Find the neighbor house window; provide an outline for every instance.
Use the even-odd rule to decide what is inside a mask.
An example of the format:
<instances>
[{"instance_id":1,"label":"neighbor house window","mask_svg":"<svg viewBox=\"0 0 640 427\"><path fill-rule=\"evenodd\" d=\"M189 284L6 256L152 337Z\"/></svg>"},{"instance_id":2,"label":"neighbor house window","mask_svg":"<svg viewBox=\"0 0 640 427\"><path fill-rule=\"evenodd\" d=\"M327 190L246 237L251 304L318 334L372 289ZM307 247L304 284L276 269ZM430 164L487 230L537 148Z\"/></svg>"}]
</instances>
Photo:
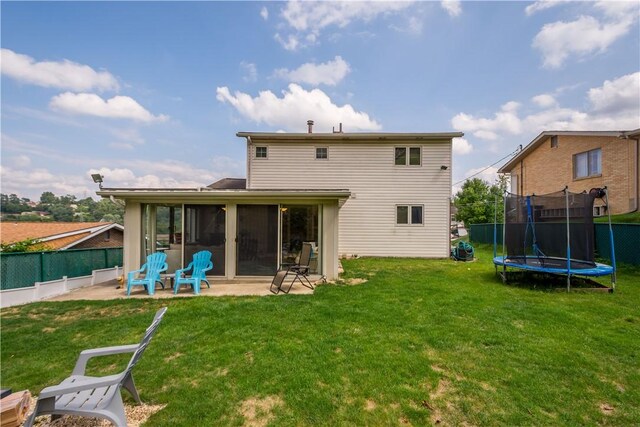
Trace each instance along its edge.
<instances>
[{"instance_id":1,"label":"neighbor house window","mask_svg":"<svg viewBox=\"0 0 640 427\"><path fill-rule=\"evenodd\" d=\"M402 166L410 165L411 166L419 166L421 163L421 147L395 147L395 165Z\"/></svg>"},{"instance_id":2,"label":"neighbor house window","mask_svg":"<svg viewBox=\"0 0 640 427\"><path fill-rule=\"evenodd\" d=\"M396 224L401 225L423 225L423 205L397 205L396 208Z\"/></svg>"},{"instance_id":3,"label":"neighbor house window","mask_svg":"<svg viewBox=\"0 0 640 427\"><path fill-rule=\"evenodd\" d=\"M316 147L316 159L328 159L328 148L326 147Z\"/></svg>"},{"instance_id":4,"label":"neighbor house window","mask_svg":"<svg viewBox=\"0 0 640 427\"><path fill-rule=\"evenodd\" d=\"M266 159L267 157L268 151L266 146L256 146L255 149L255 158L258 159Z\"/></svg>"},{"instance_id":5,"label":"neighbor house window","mask_svg":"<svg viewBox=\"0 0 640 427\"><path fill-rule=\"evenodd\" d=\"M574 179L577 179L600 175L601 173L601 149L596 149L585 152L576 154L573 157Z\"/></svg>"},{"instance_id":6,"label":"neighbor house window","mask_svg":"<svg viewBox=\"0 0 640 427\"><path fill-rule=\"evenodd\" d=\"M557 148L558 146L558 136L552 136L550 140L551 141L550 144L551 148Z\"/></svg>"}]
</instances>

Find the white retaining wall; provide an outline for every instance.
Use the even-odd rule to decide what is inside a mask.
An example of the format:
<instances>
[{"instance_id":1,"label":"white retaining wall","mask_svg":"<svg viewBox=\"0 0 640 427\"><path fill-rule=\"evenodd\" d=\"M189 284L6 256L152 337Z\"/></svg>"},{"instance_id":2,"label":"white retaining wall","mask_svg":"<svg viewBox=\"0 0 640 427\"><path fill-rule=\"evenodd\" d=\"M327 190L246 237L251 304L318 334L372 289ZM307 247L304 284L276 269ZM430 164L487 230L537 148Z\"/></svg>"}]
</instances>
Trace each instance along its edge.
<instances>
[{"instance_id":1,"label":"white retaining wall","mask_svg":"<svg viewBox=\"0 0 640 427\"><path fill-rule=\"evenodd\" d=\"M71 290L115 279L124 273L122 267L115 267L106 269L94 270L90 276L84 276L72 278L68 278L65 276L61 279L45 282L36 282L34 286L22 288L4 290L0 291L0 308L4 308L38 301L70 292Z\"/></svg>"}]
</instances>

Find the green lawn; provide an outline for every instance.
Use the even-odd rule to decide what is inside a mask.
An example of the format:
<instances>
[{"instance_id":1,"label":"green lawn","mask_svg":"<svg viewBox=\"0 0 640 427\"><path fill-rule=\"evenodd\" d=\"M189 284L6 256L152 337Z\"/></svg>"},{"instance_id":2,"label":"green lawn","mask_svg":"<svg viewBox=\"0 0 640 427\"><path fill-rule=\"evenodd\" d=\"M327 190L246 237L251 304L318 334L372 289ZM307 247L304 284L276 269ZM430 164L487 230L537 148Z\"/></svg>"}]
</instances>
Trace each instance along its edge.
<instances>
[{"instance_id":1,"label":"green lawn","mask_svg":"<svg viewBox=\"0 0 640 427\"><path fill-rule=\"evenodd\" d=\"M636 212L632 213L616 215L612 215L611 219L612 223L640 223L640 212ZM601 217L595 217L593 222L603 222L607 223L609 220L607 216L603 216Z\"/></svg>"},{"instance_id":2,"label":"green lawn","mask_svg":"<svg viewBox=\"0 0 640 427\"><path fill-rule=\"evenodd\" d=\"M617 291L612 294L582 292L566 293L505 286L495 278L490 247L477 249L478 261L466 263L443 260L394 259L363 259L344 261L345 279L362 278L368 282L356 285L322 285L310 296L195 298L90 302L49 302L2 310L1 370L2 386L39 392L44 386L54 384L70 373L80 349L137 342L159 306L170 306L164 321L134 373L143 401L167 406L149 419L148 426L244 425L243 408L258 407L255 421L268 420L277 426L429 425L438 421L444 425L640 425L640 269L626 268L619 271ZM124 359L110 359L91 366L94 373L113 372Z\"/></svg>"}]
</instances>

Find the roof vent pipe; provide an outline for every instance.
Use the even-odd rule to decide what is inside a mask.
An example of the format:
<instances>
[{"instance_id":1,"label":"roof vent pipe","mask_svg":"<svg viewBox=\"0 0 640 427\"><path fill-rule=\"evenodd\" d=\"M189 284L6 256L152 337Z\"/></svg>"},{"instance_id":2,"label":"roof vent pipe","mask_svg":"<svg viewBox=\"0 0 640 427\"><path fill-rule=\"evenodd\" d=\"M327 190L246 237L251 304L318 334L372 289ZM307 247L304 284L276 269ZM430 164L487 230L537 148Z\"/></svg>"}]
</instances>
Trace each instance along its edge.
<instances>
[{"instance_id":1,"label":"roof vent pipe","mask_svg":"<svg viewBox=\"0 0 640 427\"><path fill-rule=\"evenodd\" d=\"M313 120L309 120L307 121L308 129L308 133L311 134L313 130L314 121Z\"/></svg>"},{"instance_id":2,"label":"roof vent pipe","mask_svg":"<svg viewBox=\"0 0 640 427\"><path fill-rule=\"evenodd\" d=\"M333 133L343 133L342 124L343 123L339 123L339 130L337 131L336 132L335 127L333 129L332 127Z\"/></svg>"}]
</instances>

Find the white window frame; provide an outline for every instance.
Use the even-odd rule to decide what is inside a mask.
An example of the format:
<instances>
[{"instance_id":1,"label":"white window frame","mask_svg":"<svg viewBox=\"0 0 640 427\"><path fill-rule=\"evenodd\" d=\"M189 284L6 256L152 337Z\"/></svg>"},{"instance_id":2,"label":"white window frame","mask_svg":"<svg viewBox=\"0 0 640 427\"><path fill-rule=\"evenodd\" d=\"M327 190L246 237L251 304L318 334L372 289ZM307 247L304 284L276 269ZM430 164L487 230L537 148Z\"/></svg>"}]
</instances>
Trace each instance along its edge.
<instances>
[{"instance_id":1,"label":"white window frame","mask_svg":"<svg viewBox=\"0 0 640 427\"><path fill-rule=\"evenodd\" d=\"M577 180L600 176L602 175L602 152L601 148L596 148L588 151L577 153L573 155L572 163L573 169L573 179ZM586 157L586 175L582 175L578 176L578 172L576 166L579 159L582 159L583 156ZM598 158L599 164L597 167L597 172L591 172L596 170L596 165L592 165L591 158L591 154L596 151L599 152Z\"/></svg>"},{"instance_id":2,"label":"white window frame","mask_svg":"<svg viewBox=\"0 0 640 427\"><path fill-rule=\"evenodd\" d=\"M411 146L394 146L393 157L394 166L401 167L418 167L422 166L422 146L409 145ZM404 164L396 164L396 149L405 149L405 160ZM419 163L414 165L410 163L411 161L411 149L419 149L419 158L418 156Z\"/></svg>"},{"instance_id":3,"label":"white window frame","mask_svg":"<svg viewBox=\"0 0 640 427\"><path fill-rule=\"evenodd\" d=\"M254 149L254 159L261 160L263 160L268 159L269 147L266 145L261 145L259 146L255 146ZM260 156L259 158L258 154L258 148L263 148L265 149L265 153L266 155L264 157Z\"/></svg>"},{"instance_id":4,"label":"white window frame","mask_svg":"<svg viewBox=\"0 0 640 427\"><path fill-rule=\"evenodd\" d=\"M552 136L551 135L550 142L550 148L558 148L558 136L556 135Z\"/></svg>"},{"instance_id":5,"label":"white window frame","mask_svg":"<svg viewBox=\"0 0 640 427\"><path fill-rule=\"evenodd\" d=\"M329 152L328 147L320 146L322 147L315 147L315 159L318 160L328 160L329 158ZM324 149L326 154L326 157L318 157L318 150L320 149Z\"/></svg>"},{"instance_id":6,"label":"white window frame","mask_svg":"<svg viewBox=\"0 0 640 427\"><path fill-rule=\"evenodd\" d=\"M425 210L423 204L396 204L395 207L395 225L402 227L409 227L424 226L425 218ZM402 207L407 208L407 223L398 223L398 209ZM413 208L415 208L418 207L421 209L421 222L415 223L412 221L413 217L412 212Z\"/></svg>"}]
</instances>

